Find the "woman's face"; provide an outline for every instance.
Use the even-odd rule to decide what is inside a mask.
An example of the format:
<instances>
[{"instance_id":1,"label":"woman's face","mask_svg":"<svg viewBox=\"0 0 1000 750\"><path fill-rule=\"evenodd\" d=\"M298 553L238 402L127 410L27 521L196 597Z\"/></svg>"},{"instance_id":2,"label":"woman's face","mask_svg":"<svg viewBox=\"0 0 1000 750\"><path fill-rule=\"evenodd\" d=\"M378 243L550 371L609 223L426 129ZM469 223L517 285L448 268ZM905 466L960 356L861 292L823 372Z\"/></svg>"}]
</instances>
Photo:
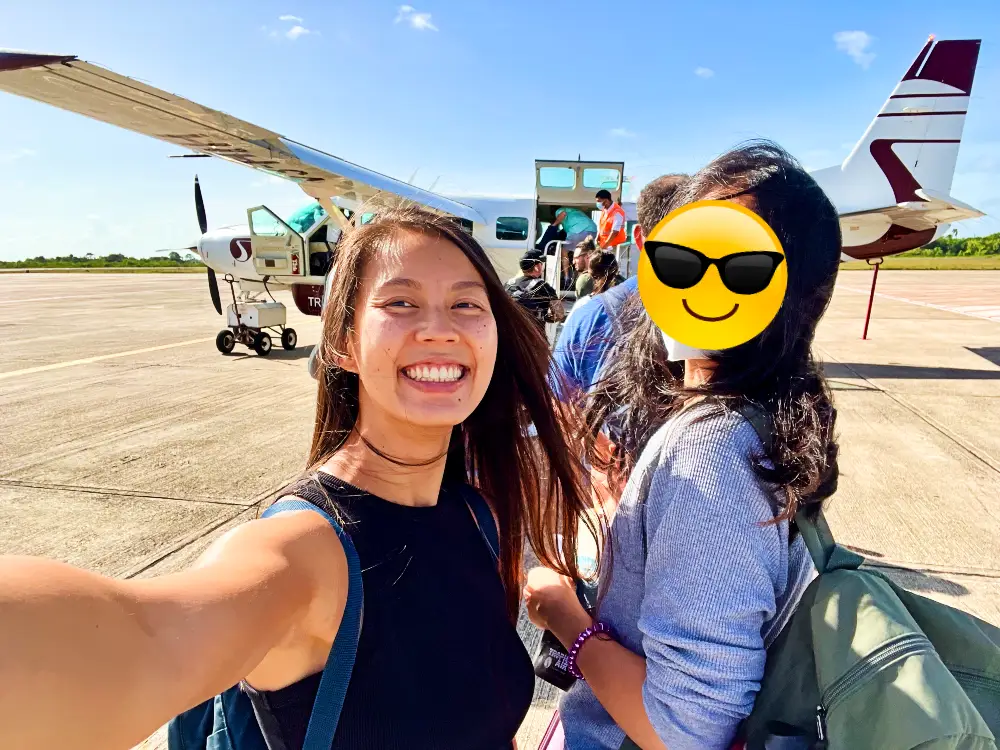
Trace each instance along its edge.
<instances>
[{"instance_id":1,"label":"woman's face","mask_svg":"<svg viewBox=\"0 0 1000 750\"><path fill-rule=\"evenodd\" d=\"M461 249L446 240L410 233L399 236L395 243L396 252L383 252L363 270L355 308L355 325L343 366L359 375L360 418L365 422L394 421L425 427L452 427L466 420L482 400L492 378L497 353L497 328L482 278Z\"/></svg>"}]
</instances>

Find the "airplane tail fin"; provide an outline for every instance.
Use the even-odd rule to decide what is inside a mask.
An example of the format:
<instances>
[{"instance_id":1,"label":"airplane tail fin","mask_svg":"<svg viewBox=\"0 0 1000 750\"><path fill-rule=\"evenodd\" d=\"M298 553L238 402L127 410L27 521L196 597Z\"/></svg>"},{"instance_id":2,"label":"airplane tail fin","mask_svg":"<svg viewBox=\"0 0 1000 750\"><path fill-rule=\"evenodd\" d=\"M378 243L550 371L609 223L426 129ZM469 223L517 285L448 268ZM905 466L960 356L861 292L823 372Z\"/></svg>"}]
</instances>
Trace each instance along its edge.
<instances>
[{"instance_id":1,"label":"airplane tail fin","mask_svg":"<svg viewBox=\"0 0 1000 750\"><path fill-rule=\"evenodd\" d=\"M917 191L927 189L948 195L950 191L980 48L980 40L935 40L931 37L841 167L842 174L853 184L862 183L889 184L896 203L924 200Z\"/></svg>"}]
</instances>

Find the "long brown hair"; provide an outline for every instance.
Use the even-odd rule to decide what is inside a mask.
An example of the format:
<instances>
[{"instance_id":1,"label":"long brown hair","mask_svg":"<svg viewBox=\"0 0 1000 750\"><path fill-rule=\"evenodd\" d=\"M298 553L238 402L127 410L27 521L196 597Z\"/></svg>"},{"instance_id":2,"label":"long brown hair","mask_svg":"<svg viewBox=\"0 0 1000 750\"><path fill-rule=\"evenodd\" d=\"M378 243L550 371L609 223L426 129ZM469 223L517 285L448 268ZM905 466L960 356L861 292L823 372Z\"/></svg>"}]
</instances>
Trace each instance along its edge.
<instances>
[{"instance_id":1,"label":"long brown hair","mask_svg":"<svg viewBox=\"0 0 1000 750\"><path fill-rule=\"evenodd\" d=\"M590 255L588 262L588 270L593 281L593 294L599 294L613 286L619 273L619 267L617 259L613 253L605 252L596 252Z\"/></svg>"},{"instance_id":2,"label":"long brown hair","mask_svg":"<svg viewBox=\"0 0 1000 750\"><path fill-rule=\"evenodd\" d=\"M671 209L702 199L728 199L746 195L756 213L768 223L780 239L786 255L788 274L786 295L778 314L762 333L742 345L709 355L714 365L711 379L692 389L684 386L682 363L668 361L660 331L645 312L638 294L623 309L621 327L630 333L621 338L607 372L587 402L585 434L592 460L609 471L613 484L620 489L649 437L691 396L705 396L719 409L734 409L747 402L765 411L773 425L771 448L755 460L755 470L762 479L782 490L783 500L775 518L790 521L801 506L812 512L835 490L838 477L838 448L834 433L836 414L824 376L813 358L812 345L816 328L831 298L839 264L841 237L837 211L817 184L790 155L773 143L755 140L718 157L683 184L672 197ZM616 449L610 461L594 448L598 432L609 423L616 427Z\"/></svg>"},{"instance_id":3,"label":"long brown hair","mask_svg":"<svg viewBox=\"0 0 1000 750\"><path fill-rule=\"evenodd\" d=\"M590 501L583 487L579 450L571 450L564 432L568 414L553 396L548 383L549 351L545 336L527 312L507 295L493 265L479 243L453 219L409 206L380 211L372 222L349 229L339 243L331 271L332 283L324 313L317 377L319 384L315 429L308 462L315 471L344 444L358 420L358 375L338 367L338 353L346 352L348 339L354 334L355 309L362 271L403 236L416 234L448 241L462 251L483 279L497 327L497 356L493 375L482 401L463 423L453 428L445 469L445 481L466 482L481 491L497 517L500 535L500 565L510 617L515 621L519 608L523 551L526 537L541 563L574 578L578 576L575 548L581 519L598 540L603 532L589 516ZM528 435L531 424L537 431L537 446Z\"/></svg>"}]
</instances>

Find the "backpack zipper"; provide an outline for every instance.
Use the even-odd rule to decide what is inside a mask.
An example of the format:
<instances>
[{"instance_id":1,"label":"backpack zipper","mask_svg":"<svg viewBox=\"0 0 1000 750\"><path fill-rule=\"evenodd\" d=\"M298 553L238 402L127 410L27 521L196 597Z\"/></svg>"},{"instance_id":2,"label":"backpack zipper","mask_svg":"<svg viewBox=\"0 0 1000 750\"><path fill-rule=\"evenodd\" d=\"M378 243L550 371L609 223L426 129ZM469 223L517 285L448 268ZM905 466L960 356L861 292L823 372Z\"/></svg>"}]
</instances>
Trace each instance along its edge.
<instances>
[{"instance_id":1,"label":"backpack zipper","mask_svg":"<svg viewBox=\"0 0 1000 750\"><path fill-rule=\"evenodd\" d=\"M949 671L951 671L960 684L969 684L995 692L1000 692L1000 680L988 677L977 672L949 667Z\"/></svg>"},{"instance_id":2,"label":"backpack zipper","mask_svg":"<svg viewBox=\"0 0 1000 750\"><path fill-rule=\"evenodd\" d=\"M836 705L851 696L878 674L894 664L912 655L934 652L933 644L922 634L912 633L897 637L883 644L853 666L826 689L816 710L816 722L817 736L824 748L827 740L826 716Z\"/></svg>"}]
</instances>

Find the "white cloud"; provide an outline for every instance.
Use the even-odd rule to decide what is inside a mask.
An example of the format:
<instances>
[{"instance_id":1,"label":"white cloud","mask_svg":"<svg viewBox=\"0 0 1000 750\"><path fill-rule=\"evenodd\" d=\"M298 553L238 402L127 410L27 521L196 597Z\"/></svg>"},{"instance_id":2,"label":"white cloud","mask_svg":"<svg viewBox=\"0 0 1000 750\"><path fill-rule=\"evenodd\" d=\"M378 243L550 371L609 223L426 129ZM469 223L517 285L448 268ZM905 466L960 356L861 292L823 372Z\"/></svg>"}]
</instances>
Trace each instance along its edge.
<instances>
[{"instance_id":1,"label":"white cloud","mask_svg":"<svg viewBox=\"0 0 1000 750\"><path fill-rule=\"evenodd\" d=\"M632 138L637 137L635 133L623 127L617 127L608 132L612 137L627 138Z\"/></svg>"},{"instance_id":2,"label":"white cloud","mask_svg":"<svg viewBox=\"0 0 1000 750\"><path fill-rule=\"evenodd\" d=\"M875 38L863 31L842 31L834 34L833 39L838 50L846 53L862 68L867 69L875 57L875 53L866 51Z\"/></svg>"},{"instance_id":3,"label":"white cloud","mask_svg":"<svg viewBox=\"0 0 1000 750\"><path fill-rule=\"evenodd\" d=\"M696 76L703 78L712 78L715 74L714 70L706 67L697 67L694 72Z\"/></svg>"},{"instance_id":4,"label":"white cloud","mask_svg":"<svg viewBox=\"0 0 1000 750\"><path fill-rule=\"evenodd\" d=\"M413 28L420 31L439 31L432 21L432 14L424 12L417 12L413 6L407 5L403 5L399 7L394 23L407 22Z\"/></svg>"},{"instance_id":5,"label":"white cloud","mask_svg":"<svg viewBox=\"0 0 1000 750\"><path fill-rule=\"evenodd\" d=\"M304 18L289 14L285 14L278 17L278 21L295 24L286 30L272 29L266 26L262 27L262 31L266 32L270 38L276 39L282 36L293 42L303 36L310 35L319 35L319 32L308 28L304 26Z\"/></svg>"},{"instance_id":6,"label":"white cloud","mask_svg":"<svg viewBox=\"0 0 1000 750\"><path fill-rule=\"evenodd\" d=\"M14 151L6 152L0 152L0 163L10 163L25 158L29 158L38 154L34 149L22 148Z\"/></svg>"}]
</instances>

